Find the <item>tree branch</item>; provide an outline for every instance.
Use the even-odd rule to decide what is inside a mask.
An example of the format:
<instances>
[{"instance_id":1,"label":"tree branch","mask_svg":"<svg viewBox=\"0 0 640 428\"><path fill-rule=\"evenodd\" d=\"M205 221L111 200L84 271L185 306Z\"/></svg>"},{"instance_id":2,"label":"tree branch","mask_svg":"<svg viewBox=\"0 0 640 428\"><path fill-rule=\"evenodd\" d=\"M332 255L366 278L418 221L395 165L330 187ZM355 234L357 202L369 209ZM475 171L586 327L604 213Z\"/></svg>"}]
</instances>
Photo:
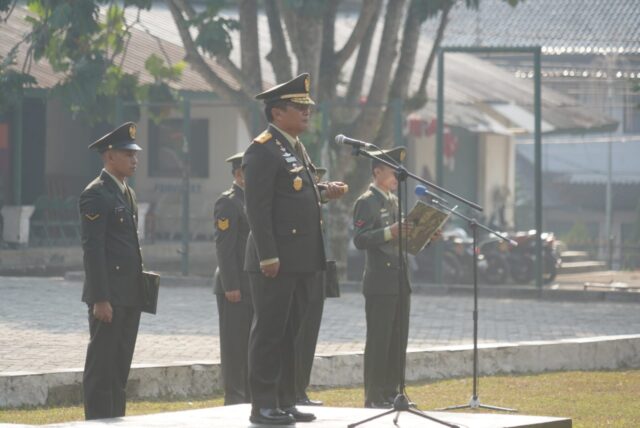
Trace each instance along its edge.
<instances>
[{"instance_id":1,"label":"tree branch","mask_svg":"<svg viewBox=\"0 0 640 428\"><path fill-rule=\"evenodd\" d=\"M322 30L322 42L320 62L320 72L318 78L319 83L318 85L317 98L320 103L326 100L333 100L335 97L337 84L339 76L338 70L336 67L336 56L334 51L335 39L335 24L338 5L340 0L329 0L326 4L323 15Z\"/></svg>"},{"instance_id":2,"label":"tree branch","mask_svg":"<svg viewBox=\"0 0 640 428\"><path fill-rule=\"evenodd\" d=\"M247 105L251 100L250 96L244 91L245 87L240 90L237 90L231 87L217 74L212 70L198 51L189 31L189 27L183 16L181 11L174 0L166 0L177 27L186 52L186 61L207 81L214 91L218 91L224 97L232 101Z\"/></svg>"},{"instance_id":3,"label":"tree branch","mask_svg":"<svg viewBox=\"0 0 640 428\"><path fill-rule=\"evenodd\" d=\"M402 42L400 52L400 57L397 64L394 77L389 91L387 109L386 107L378 134L376 137L376 143L384 145L392 140L392 134L394 121L395 111L391 103L397 100L403 100L407 97L409 85L414 68L416 55L421 32L421 27L426 17L423 18L417 9L421 0L412 0L405 21Z\"/></svg>"},{"instance_id":4,"label":"tree branch","mask_svg":"<svg viewBox=\"0 0 640 428\"><path fill-rule=\"evenodd\" d=\"M397 0L392 2L387 3L384 26L380 44L380 48L373 79L368 95L367 103L356 121L354 129L354 134L359 138L370 139L377 134L383 104L387 101L391 71L397 54L398 34L402 20L403 12L405 8L406 0Z\"/></svg>"},{"instance_id":5,"label":"tree branch","mask_svg":"<svg viewBox=\"0 0 640 428\"><path fill-rule=\"evenodd\" d=\"M241 58L241 67L253 91L261 92L262 84L258 28L257 15L258 11L257 0L242 0L239 4L240 40Z\"/></svg>"},{"instance_id":6,"label":"tree branch","mask_svg":"<svg viewBox=\"0 0 640 428\"><path fill-rule=\"evenodd\" d=\"M352 71L346 96L346 100L347 104L354 104L359 100L362 94L364 78L369 58L373 37L375 33L378 16L377 14L375 19L371 24L367 30L361 42L356 59L356 62Z\"/></svg>"},{"instance_id":7,"label":"tree branch","mask_svg":"<svg viewBox=\"0 0 640 428\"><path fill-rule=\"evenodd\" d=\"M421 107L427 100L427 83L432 71L437 52L441 44L444 37L444 32L447 26L449 14L453 6L454 2L447 2L442 11L438 28L432 47L431 51L423 72L419 86L414 95L411 98L412 105L413 103L422 101L422 105L418 106Z\"/></svg>"},{"instance_id":8,"label":"tree branch","mask_svg":"<svg viewBox=\"0 0 640 428\"><path fill-rule=\"evenodd\" d=\"M287 48L281 21L280 11L276 0L265 0L264 4L268 20L269 28L271 39L271 50L266 57L271 64L277 81L282 82L287 81L292 79L292 69L291 62Z\"/></svg>"},{"instance_id":9,"label":"tree branch","mask_svg":"<svg viewBox=\"0 0 640 428\"><path fill-rule=\"evenodd\" d=\"M376 0L372 1L364 1L362 4L361 11L355 26L344 46L336 54L336 70L340 71L346 62L350 57L358 46L360 46L365 36L372 25L375 26L382 2L382 0Z\"/></svg>"}]
</instances>

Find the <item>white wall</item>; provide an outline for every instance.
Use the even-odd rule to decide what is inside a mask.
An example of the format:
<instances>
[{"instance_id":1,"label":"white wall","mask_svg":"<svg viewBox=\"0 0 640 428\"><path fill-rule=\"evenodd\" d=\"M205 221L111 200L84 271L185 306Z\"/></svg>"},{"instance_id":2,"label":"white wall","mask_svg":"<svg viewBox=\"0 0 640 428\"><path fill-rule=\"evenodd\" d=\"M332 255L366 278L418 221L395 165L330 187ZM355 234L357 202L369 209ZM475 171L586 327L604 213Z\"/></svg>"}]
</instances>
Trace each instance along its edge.
<instances>
[{"instance_id":1,"label":"white wall","mask_svg":"<svg viewBox=\"0 0 640 428\"><path fill-rule=\"evenodd\" d=\"M510 195L507 202L505 215L508 223L513 226L514 216L515 172L515 144L512 137L494 134L480 134L479 138L477 187L478 203L484 207L487 219L495 210L493 193L495 188L506 188ZM411 144L415 159L409 159L409 167L419 175L423 175L423 167L426 166L435 183L436 164L435 160L436 146L436 138L432 137L411 138Z\"/></svg>"},{"instance_id":2,"label":"white wall","mask_svg":"<svg viewBox=\"0 0 640 428\"><path fill-rule=\"evenodd\" d=\"M515 168L515 143L511 137L497 134L481 134L479 139L478 180L478 189L479 203L485 208L485 215L488 220L496 210L496 193L501 192L503 197L506 197L506 206L505 215L507 223L512 227L514 223Z\"/></svg>"},{"instance_id":3,"label":"white wall","mask_svg":"<svg viewBox=\"0 0 640 428\"><path fill-rule=\"evenodd\" d=\"M237 109L213 103L193 103L191 109L191 119L209 119L209 178L191 177L190 182L190 231L192 236L209 237L213 232L213 209L215 201L221 193L231 186L232 179L230 166L225 159L249 146L250 138ZM156 231L169 233L170 237L177 236L181 229L181 209L182 189L181 178L149 177L148 158L142 153L136 177L135 187L139 200L152 203L155 220ZM138 142L146 153L152 141L147 141L149 133L147 115L143 112L138 128ZM180 117L176 111L176 118Z\"/></svg>"}]
</instances>

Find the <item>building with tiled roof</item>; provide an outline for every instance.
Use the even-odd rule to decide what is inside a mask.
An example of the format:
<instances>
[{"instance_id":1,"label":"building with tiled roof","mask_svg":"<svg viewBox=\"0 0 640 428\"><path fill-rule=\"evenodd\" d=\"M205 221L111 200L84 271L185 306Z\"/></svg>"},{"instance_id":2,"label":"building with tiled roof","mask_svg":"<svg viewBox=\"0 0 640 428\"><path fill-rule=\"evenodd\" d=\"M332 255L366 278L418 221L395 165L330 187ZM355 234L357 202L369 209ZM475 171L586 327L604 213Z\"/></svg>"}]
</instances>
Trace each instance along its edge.
<instances>
[{"instance_id":1,"label":"building with tiled roof","mask_svg":"<svg viewBox=\"0 0 640 428\"><path fill-rule=\"evenodd\" d=\"M542 85L570 96L592 109L617 120L620 125L615 131L598 135L548 136L544 137L543 158L545 225L560 233L566 232L579 220L586 222L594 241L607 242L607 236L614 236L615 260L622 262L624 256L620 248L636 220L635 208L640 202L640 175L636 166L640 144L640 92L633 88L640 86L640 0L525 0L512 7L504 0L483 0L478 10L470 10L459 4L452 9L442 45L473 47L507 47L540 46L542 50ZM533 147L530 140L517 145L519 193L515 198L524 204L520 212L530 211L533 197ZM503 68L519 79L531 82L533 75L531 56L495 54L478 56ZM604 245L590 249L604 258L608 252ZM611 208L607 215L607 198Z\"/></svg>"}]
</instances>

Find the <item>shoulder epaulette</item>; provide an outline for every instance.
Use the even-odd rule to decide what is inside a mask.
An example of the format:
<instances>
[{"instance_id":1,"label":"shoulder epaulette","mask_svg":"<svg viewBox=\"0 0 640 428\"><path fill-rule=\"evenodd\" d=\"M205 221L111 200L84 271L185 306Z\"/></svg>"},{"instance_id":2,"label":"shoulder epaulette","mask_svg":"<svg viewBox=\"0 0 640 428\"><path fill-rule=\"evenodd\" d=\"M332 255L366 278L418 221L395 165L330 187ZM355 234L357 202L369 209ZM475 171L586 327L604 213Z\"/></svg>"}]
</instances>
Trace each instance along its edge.
<instances>
[{"instance_id":1,"label":"shoulder epaulette","mask_svg":"<svg viewBox=\"0 0 640 428\"><path fill-rule=\"evenodd\" d=\"M234 189L229 189L225 191L221 194L224 196L228 196L233 194L234 193Z\"/></svg>"},{"instance_id":2,"label":"shoulder epaulette","mask_svg":"<svg viewBox=\"0 0 640 428\"><path fill-rule=\"evenodd\" d=\"M104 183L104 181L99 177L98 177L88 184L85 188L85 190L98 188L102 186Z\"/></svg>"},{"instance_id":3,"label":"shoulder epaulette","mask_svg":"<svg viewBox=\"0 0 640 428\"><path fill-rule=\"evenodd\" d=\"M255 138L254 137L254 142L261 144L263 144L270 140L272 138L272 134L270 132L266 131L264 131L264 132Z\"/></svg>"}]
</instances>

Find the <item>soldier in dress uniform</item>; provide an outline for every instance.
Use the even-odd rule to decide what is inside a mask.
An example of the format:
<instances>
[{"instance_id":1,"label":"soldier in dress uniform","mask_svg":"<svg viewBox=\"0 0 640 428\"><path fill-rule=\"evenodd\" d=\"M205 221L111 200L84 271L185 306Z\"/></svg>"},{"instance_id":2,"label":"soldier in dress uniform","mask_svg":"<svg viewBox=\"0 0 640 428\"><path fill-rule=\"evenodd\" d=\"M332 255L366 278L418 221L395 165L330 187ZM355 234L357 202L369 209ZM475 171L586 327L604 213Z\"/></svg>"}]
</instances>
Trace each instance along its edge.
<instances>
[{"instance_id":1,"label":"soldier in dress uniform","mask_svg":"<svg viewBox=\"0 0 640 428\"><path fill-rule=\"evenodd\" d=\"M85 280L81 299L88 304L90 340L87 350L83 379L83 394L86 420L125 416L126 399L125 390L136 341L140 317L142 260L137 232L138 215L135 192L127 185L126 179L134 174L137 164L137 152L142 149L135 143L136 127L134 123L128 122L91 144L88 148L97 150L101 154L104 167L99 176L90 183L82 193L79 200L84 258Z\"/></svg>"},{"instance_id":2,"label":"soldier in dress uniform","mask_svg":"<svg viewBox=\"0 0 640 428\"><path fill-rule=\"evenodd\" d=\"M222 375L225 398L225 405L251 402L248 381L248 342L253 313L248 275L244 271L244 262L246 245L249 228L244 208L244 175L241 167L243 152L230 156L226 161L230 163L234 179L232 187L221 194L214 206L215 238L218 266L215 276L215 291L219 315L220 345Z\"/></svg>"},{"instance_id":3,"label":"soldier in dress uniform","mask_svg":"<svg viewBox=\"0 0 640 428\"><path fill-rule=\"evenodd\" d=\"M315 419L315 415L296 409L295 382L294 339L298 331L300 316L306 312L307 293L308 287L318 286L317 274L325 268L325 255L322 234L321 203L342 196L346 189L345 183L335 182L316 184L313 174L313 165L298 137L308 128L313 100L309 97L310 77L306 73L255 96L265 102L265 112L270 127L254 139L242 158L245 177L245 204L250 230L244 267L249 273L254 311L254 317L249 339L249 371L252 405L250 420L254 423L286 425Z\"/></svg>"},{"instance_id":4,"label":"soldier in dress uniform","mask_svg":"<svg viewBox=\"0 0 640 428\"><path fill-rule=\"evenodd\" d=\"M356 201L354 211L354 243L356 248L367 251L363 281L367 330L364 361L365 407L376 408L390 408L399 390L405 358L408 335L409 321L410 285L406 267L403 273L403 279L399 282L399 271L397 239L400 223L397 217L397 198L392 192L396 190L398 185L394 170L381 162L372 160L373 183ZM373 154L389 156L399 164L404 159L406 150L402 147L381 151ZM410 225L403 224L403 235L409 231Z\"/></svg>"}]
</instances>

